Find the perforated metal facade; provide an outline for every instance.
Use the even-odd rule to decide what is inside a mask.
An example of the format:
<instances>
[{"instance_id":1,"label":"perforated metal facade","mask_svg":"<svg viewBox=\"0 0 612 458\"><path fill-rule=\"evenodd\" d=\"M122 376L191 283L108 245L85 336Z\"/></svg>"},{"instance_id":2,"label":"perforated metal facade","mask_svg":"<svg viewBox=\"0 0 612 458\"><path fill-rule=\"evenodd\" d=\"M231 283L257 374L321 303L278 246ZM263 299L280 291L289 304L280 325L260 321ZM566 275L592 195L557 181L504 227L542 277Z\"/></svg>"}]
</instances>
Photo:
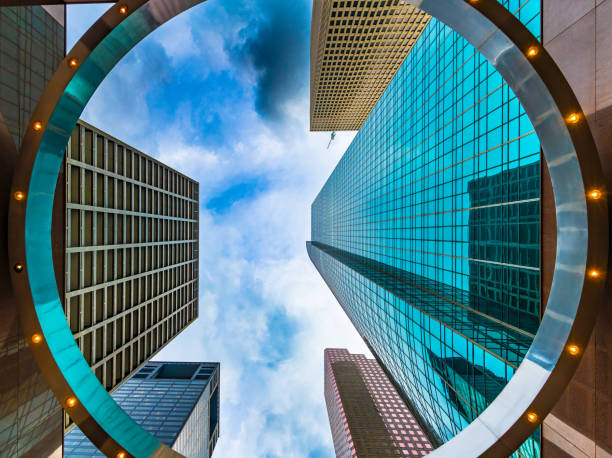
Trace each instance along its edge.
<instances>
[{"instance_id":1,"label":"perforated metal facade","mask_svg":"<svg viewBox=\"0 0 612 458\"><path fill-rule=\"evenodd\" d=\"M430 16L400 0L358 1L314 0L311 36L311 79L310 130L315 131L358 130L365 120L422 32Z\"/></svg>"},{"instance_id":2,"label":"perforated metal facade","mask_svg":"<svg viewBox=\"0 0 612 458\"><path fill-rule=\"evenodd\" d=\"M66 159L66 205L65 310L68 321L80 348L98 378L110 392L198 317L198 183L80 120L68 145Z\"/></svg>"}]
</instances>

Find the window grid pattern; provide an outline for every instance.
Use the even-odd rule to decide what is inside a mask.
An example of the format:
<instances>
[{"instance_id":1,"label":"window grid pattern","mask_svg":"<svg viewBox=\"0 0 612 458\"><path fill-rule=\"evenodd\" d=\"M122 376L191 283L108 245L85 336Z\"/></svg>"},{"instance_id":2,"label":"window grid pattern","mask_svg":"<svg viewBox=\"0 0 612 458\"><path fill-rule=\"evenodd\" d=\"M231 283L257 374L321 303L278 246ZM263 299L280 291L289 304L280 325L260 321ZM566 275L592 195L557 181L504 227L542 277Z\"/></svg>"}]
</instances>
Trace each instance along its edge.
<instances>
[{"instance_id":1,"label":"window grid pattern","mask_svg":"<svg viewBox=\"0 0 612 458\"><path fill-rule=\"evenodd\" d=\"M532 126L517 99L492 66L467 43L442 23L432 19L312 205L312 243L307 244L310 257L358 330L388 370L434 438L441 443L450 440L490 404L514 373L530 345L539 323L539 238L540 146ZM502 1L538 37L540 21L539 0ZM515 456L540 456L537 433L518 449Z\"/></svg>"},{"instance_id":2,"label":"window grid pattern","mask_svg":"<svg viewBox=\"0 0 612 458\"><path fill-rule=\"evenodd\" d=\"M311 38L311 131L358 130L365 120L424 29L430 17L418 9L399 0L349 0L343 1L315 0L313 7L313 22Z\"/></svg>"},{"instance_id":3,"label":"window grid pattern","mask_svg":"<svg viewBox=\"0 0 612 458\"><path fill-rule=\"evenodd\" d=\"M379 457L410 456L424 456L434 449L423 431L377 362L362 355L350 354L346 349L325 349L325 394L336 456L341 457L375 456Z\"/></svg>"},{"instance_id":4,"label":"window grid pattern","mask_svg":"<svg viewBox=\"0 0 612 458\"><path fill-rule=\"evenodd\" d=\"M121 385L113 394L113 398L136 422L166 445L185 456L197 458L210 458L218 435L218 424L213 432L208 430L210 408L219 408L209 403L219 384L219 363L173 363L149 362L130 379ZM69 458L91 458L104 456L89 440L78 427L74 427L64 438L64 457ZM166 377L160 374L160 368L165 365L189 365L198 366L189 377L178 376Z\"/></svg>"},{"instance_id":5,"label":"window grid pattern","mask_svg":"<svg viewBox=\"0 0 612 458\"><path fill-rule=\"evenodd\" d=\"M46 85L64 57L64 28L42 8L38 6L26 7L1 7L0 12L0 105L4 121L13 137L15 145L19 148L30 118Z\"/></svg>"},{"instance_id":6,"label":"window grid pattern","mask_svg":"<svg viewBox=\"0 0 612 458\"><path fill-rule=\"evenodd\" d=\"M66 201L65 310L68 322L82 353L105 388L111 392L180 332L198 317L198 183L79 120L67 147L66 172ZM70 426L70 419L66 417L65 426Z\"/></svg>"}]
</instances>

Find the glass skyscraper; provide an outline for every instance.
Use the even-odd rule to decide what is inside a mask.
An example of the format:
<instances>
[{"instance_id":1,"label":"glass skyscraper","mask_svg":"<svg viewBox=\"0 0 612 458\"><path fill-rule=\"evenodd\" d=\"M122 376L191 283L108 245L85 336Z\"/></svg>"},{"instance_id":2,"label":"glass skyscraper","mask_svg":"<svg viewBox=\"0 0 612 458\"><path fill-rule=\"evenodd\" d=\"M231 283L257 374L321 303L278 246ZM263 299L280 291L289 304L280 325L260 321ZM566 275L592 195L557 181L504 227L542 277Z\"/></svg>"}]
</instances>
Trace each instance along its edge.
<instances>
[{"instance_id":1,"label":"glass skyscraper","mask_svg":"<svg viewBox=\"0 0 612 458\"><path fill-rule=\"evenodd\" d=\"M445 443L463 429L489 405L518 368L534 337L540 318L540 145L533 127L521 105L499 74L473 47L444 24L432 19L312 204L312 241L306 245L311 259L380 363L385 367L436 443ZM540 1L502 1L536 36L540 36ZM539 457L539 434L535 434L519 450L515 456Z\"/></svg>"},{"instance_id":2,"label":"glass skyscraper","mask_svg":"<svg viewBox=\"0 0 612 458\"><path fill-rule=\"evenodd\" d=\"M0 379L4 381L0 385L0 457L28 456L61 456L62 420L61 407L36 364L24 337L16 303L8 276L8 261L6 257L8 192L19 147L31 115L45 87L64 56L64 6L24 6L0 7L0 174L0 264L4 266L0 272Z\"/></svg>"},{"instance_id":3,"label":"glass skyscraper","mask_svg":"<svg viewBox=\"0 0 612 458\"><path fill-rule=\"evenodd\" d=\"M219 389L220 363L149 362L130 379L124 383L113 393L113 397L122 408L137 422L162 442L188 458L209 458L212 454L219 436ZM64 457L71 458L97 457L103 456L78 428L74 427L64 438Z\"/></svg>"},{"instance_id":4,"label":"glass skyscraper","mask_svg":"<svg viewBox=\"0 0 612 458\"><path fill-rule=\"evenodd\" d=\"M20 144L33 111L46 85L65 55L64 6L37 6L17 7L0 7L0 94L1 112L4 120L0 119L8 128L18 149Z\"/></svg>"}]
</instances>

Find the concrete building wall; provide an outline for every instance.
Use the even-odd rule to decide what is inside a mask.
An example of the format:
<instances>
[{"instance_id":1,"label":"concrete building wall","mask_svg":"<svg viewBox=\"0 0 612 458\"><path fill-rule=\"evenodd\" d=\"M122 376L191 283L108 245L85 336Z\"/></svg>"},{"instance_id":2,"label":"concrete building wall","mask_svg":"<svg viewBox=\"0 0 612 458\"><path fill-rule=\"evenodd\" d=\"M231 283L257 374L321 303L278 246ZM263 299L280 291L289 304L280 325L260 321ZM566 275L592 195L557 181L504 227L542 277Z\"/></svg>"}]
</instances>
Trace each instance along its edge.
<instances>
[{"instance_id":1,"label":"concrete building wall","mask_svg":"<svg viewBox=\"0 0 612 458\"><path fill-rule=\"evenodd\" d=\"M66 240L65 259L65 310L67 319L79 347L98 378L108 391L112 391L127 379L198 316L198 183L90 125L79 120L67 148L64 187L66 195L65 232L59 237ZM55 218L64 218L64 213L57 212ZM66 427L71 424L66 416Z\"/></svg>"},{"instance_id":2,"label":"concrete building wall","mask_svg":"<svg viewBox=\"0 0 612 458\"><path fill-rule=\"evenodd\" d=\"M602 159L608 190L612 190L612 0L543 0L543 44L555 59L573 88L584 110ZM612 337L612 296L609 291L607 299L602 306L596 326L577 372L557 405L544 421L542 454L544 458L589 457L603 458L612 456ZM554 205L545 185L542 193L544 242L543 253L543 280L549 279L554 257Z\"/></svg>"}]
</instances>

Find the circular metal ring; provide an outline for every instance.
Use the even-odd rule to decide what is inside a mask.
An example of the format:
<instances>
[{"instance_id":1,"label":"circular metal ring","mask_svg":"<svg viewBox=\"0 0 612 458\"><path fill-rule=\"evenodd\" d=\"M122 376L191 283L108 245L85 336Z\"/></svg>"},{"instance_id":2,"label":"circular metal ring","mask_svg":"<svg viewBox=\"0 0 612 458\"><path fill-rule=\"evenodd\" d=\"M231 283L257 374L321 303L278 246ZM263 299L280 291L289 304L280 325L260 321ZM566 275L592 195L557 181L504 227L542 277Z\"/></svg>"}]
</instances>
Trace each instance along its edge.
<instances>
[{"instance_id":1,"label":"circular metal ring","mask_svg":"<svg viewBox=\"0 0 612 458\"><path fill-rule=\"evenodd\" d=\"M582 353L575 350L586 348L602 300L608 259L608 207L601 164L586 118L570 86L552 58L539 42L519 20L496 0L407 0L412 4L445 23L473 45L496 69L516 95L535 128L549 168L555 200L557 224L557 250L552 286L539 329L525 358L505 388L481 415L453 438L429 455L433 457L510 456L533 433L558 400L574 373ZM595 191L597 198L586 198Z\"/></svg>"},{"instance_id":2,"label":"circular metal ring","mask_svg":"<svg viewBox=\"0 0 612 458\"><path fill-rule=\"evenodd\" d=\"M574 353L568 348L586 348L603 293L608 257L608 205L601 166L592 136L576 97L552 58L520 21L495 0L407 0L412 4L447 24L466 39L491 62L515 93L535 127L548 164L554 192L557 215L557 253L552 288L539 330L527 355L516 373L502 392L478 418L454 438L433 452L431 456L509 456L531 434L557 401L576 369L582 352ZM9 233L10 265L23 265L22 272L11 271L25 334L42 336L32 347L38 365L61 403L73 397L78 401L70 409L70 416L96 445L109 456L125 450L133 456L168 455L174 453L142 429L120 409L98 381L80 352L66 321L55 282L51 252L51 214L56 180L67 142L80 113L101 81L128 50L159 25L202 0L127 0L120 5L128 9L122 13L118 4L109 10L83 37L68 55L47 87L35 112L23 144L10 195L25 190L25 200L11 200ZM593 189L600 193L598 199L586 199ZM77 59L80 65L70 65L68 59Z\"/></svg>"},{"instance_id":3,"label":"circular metal ring","mask_svg":"<svg viewBox=\"0 0 612 458\"><path fill-rule=\"evenodd\" d=\"M24 139L13 178L10 196L21 196L10 200L9 217L9 265L16 268L11 269L12 281L20 312L22 326L37 363L54 394L78 426L97 447L108 456L167 457L180 456L145 430L120 408L98 380L83 356L67 323L54 274L51 239L52 210L56 184L68 141L80 114L101 82L130 49L159 26L203 0L125 0L111 7L83 36L65 58L47 86L34 112Z\"/></svg>"}]
</instances>

